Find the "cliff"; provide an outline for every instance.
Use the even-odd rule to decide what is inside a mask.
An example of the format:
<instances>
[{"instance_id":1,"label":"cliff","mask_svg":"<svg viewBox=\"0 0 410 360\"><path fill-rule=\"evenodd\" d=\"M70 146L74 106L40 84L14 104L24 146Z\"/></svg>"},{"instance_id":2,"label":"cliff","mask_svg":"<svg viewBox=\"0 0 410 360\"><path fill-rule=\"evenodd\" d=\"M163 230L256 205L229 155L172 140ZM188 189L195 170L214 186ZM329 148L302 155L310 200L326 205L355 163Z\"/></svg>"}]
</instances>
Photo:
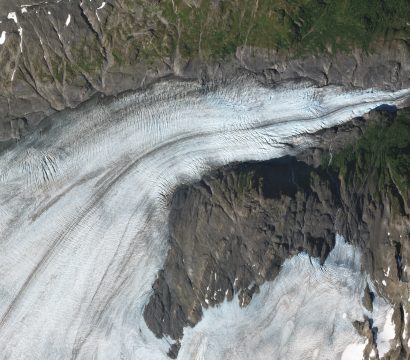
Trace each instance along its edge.
<instances>
[{"instance_id":1,"label":"cliff","mask_svg":"<svg viewBox=\"0 0 410 360\"><path fill-rule=\"evenodd\" d=\"M153 286L153 294L143 314L149 327L159 337L167 335L176 340L168 355L176 357L184 326L195 326L201 319L204 309L220 304L224 299L239 301L240 306L246 307L262 283L275 279L285 259L302 252L321 259L322 264L335 244L335 234L341 234L361 250L363 267L375 284L378 292L394 305L394 322L397 330L394 349L390 355L392 359L402 359L410 354L404 329L409 326L403 314L409 314L408 291L410 251L409 187L410 181L410 110L396 111L374 111L345 125L316 133L311 137L316 146L294 156L264 162L241 164L221 169L205 177L198 183L181 186L175 193L171 203L170 225L170 247L164 267ZM361 333L369 337L367 356L372 350L377 351L375 343L377 329L372 328L372 320L368 319L363 323L355 324ZM368 288L363 301L370 310L374 296Z\"/></svg>"}]
</instances>

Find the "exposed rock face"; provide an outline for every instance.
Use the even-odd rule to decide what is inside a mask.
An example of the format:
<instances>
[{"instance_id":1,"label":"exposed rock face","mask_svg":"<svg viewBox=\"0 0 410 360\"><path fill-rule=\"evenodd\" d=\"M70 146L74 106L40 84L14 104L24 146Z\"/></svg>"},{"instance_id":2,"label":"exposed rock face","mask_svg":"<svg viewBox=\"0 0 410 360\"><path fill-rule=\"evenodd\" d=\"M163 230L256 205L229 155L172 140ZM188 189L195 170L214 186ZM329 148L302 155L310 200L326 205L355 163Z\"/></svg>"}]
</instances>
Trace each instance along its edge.
<instances>
[{"instance_id":1,"label":"exposed rock face","mask_svg":"<svg viewBox=\"0 0 410 360\"><path fill-rule=\"evenodd\" d=\"M387 298L394 306L393 320L396 327L396 339L390 355L393 360L408 357L409 318L408 285L410 253L409 194L398 194L388 187L376 192L374 178L369 175L359 187L354 177L328 166L329 153L335 154L359 141L368 127L378 125L389 126L396 114L373 112L365 119L357 119L346 125L320 132L311 136L317 145L309 150L291 157L260 163L253 163L225 168L205 177L199 183L179 187L172 200L170 219L170 249L164 267L153 286L154 293L145 309L144 316L149 327L159 337L168 335L177 341L168 355L176 357L184 326L193 326L200 321L203 309L237 297L241 307L247 306L260 285L275 278L284 260L302 251L324 260L334 245L335 234L339 233L361 248L363 255L363 266L375 282L378 293ZM377 353L377 329L372 328L372 318L356 325L358 332L369 339L366 354ZM368 286L363 299L364 306L371 311L374 295ZM400 199L402 206L393 210L393 192Z\"/></svg>"},{"instance_id":2,"label":"exposed rock face","mask_svg":"<svg viewBox=\"0 0 410 360\"><path fill-rule=\"evenodd\" d=\"M154 285L155 293L145 311L147 321L157 336L170 335L174 338L181 338L183 326L196 324L200 320L203 308L222 302L225 297L232 299L235 293L239 292L240 306L246 306L262 282L274 279L285 259L303 250L324 260L334 244L336 213L338 208L336 187L337 179L333 178L333 184L309 166L292 158L256 164L222 170L192 186L186 186L178 190L173 199L170 220L171 246L165 266ZM316 176L311 179L312 171Z\"/></svg>"},{"instance_id":3,"label":"exposed rock face","mask_svg":"<svg viewBox=\"0 0 410 360\"><path fill-rule=\"evenodd\" d=\"M351 241L359 246L363 254L363 267L375 283L378 293L387 299L394 307L391 319L395 328L395 337L391 344L391 350L382 358L393 359L402 359L409 358L410 354L409 332L410 320L408 316L410 305L409 267L410 259L410 193L408 187L404 189L395 181L389 164L385 167L389 170L387 185L381 187L380 183L385 174L377 172L378 166L374 163L366 165L366 161L359 165L353 165L351 169L344 173L339 174L340 184L340 194L343 212L343 228L342 233ZM345 127L347 132L342 129L325 130L317 135L322 145L317 148L311 153L301 154L297 157L311 164L317 164L323 160L324 152L332 152L336 154L343 148L349 148L349 144L355 146L362 137L366 129L376 126L382 129L388 129L398 116L404 117L410 125L409 108L396 113L373 111L363 119L358 119ZM376 345L378 333L383 329L372 328L372 318L357 325L358 332L369 339L365 352L365 358L369 358L371 353L374 359L380 355ZM406 137L405 146L401 147L396 157L410 156L410 137ZM372 311L373 294L368 287L364 295L363 304ZM408 169L404 162L401 172L409 185ZM399 143L398 134L393 141ZM376 147L384 147L381 142ZM387 159L380 160L387 163Z\"/></svg>"},{"instance_id":4,"label":"exposed rock face","mask_svg":"<svg viewBox=\"0 0 410 360\"><path fill-rule=\"evenodd\" d=\"M114 95L126 90L137 89L166 76L176 76L203 81L218 81L231 78L244 69L258 74L262 80L271 83L294 79L309 79L322 86L328 84L342 84L347 86L368 87L404 88L410 86L410 61L408 44L403 34L375 47L368 53L362 49L346 52L328 52L321 55L299 55L266 47L243 45L224 57L223 61L204 55L200 48L195 57L182 52L177 43L180 35L177 21L171 22L172 15L166 14L166 2L146 1L137 2L121 1L80 1L16 2L1 0L0 5L0 43L0 142L22 136L44 118L56 111L76 106L98 92L109 95ZM216 16L221 16L221 10L216 9Z\"/></svg>"}]
</instances>

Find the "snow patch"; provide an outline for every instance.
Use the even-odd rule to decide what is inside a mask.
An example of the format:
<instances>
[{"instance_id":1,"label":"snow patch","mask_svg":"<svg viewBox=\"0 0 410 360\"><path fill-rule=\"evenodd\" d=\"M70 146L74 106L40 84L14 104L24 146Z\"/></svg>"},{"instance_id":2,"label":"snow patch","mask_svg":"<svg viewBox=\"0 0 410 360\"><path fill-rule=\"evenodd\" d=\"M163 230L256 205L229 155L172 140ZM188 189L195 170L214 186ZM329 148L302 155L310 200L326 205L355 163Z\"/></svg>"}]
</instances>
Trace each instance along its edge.
<instances>
[{"instance_id":1,"label":"snow patch","mask_svg":"<svg viewBox=\"0 0 410 360\"><path fill-rule=\"evenodd\" d=\"M19 42L20 52L24 51L23 50L23 31L22 27L19 27L18 30L18 32L20 36L20 44Z\"/></svg>"},{"instance_id":2,"label":"snow patch","mask_svg":"<svg viewBox=\"0 0 410 360\"><path fill-rule=\"evenodd\" d=\"M1 35L0 36L0 45L3 45L5 43L6 37L6 31L2 31Z\"/></svg>"},{"instance_id":3,"label":"snow patch","mask_svg":"<svg viewBox=\"0 0 410 360\"><path fill-rule=\"evenodd\" d=\"M17 24L18 28L18 32L20 36L20 41L19 45L20 49L20 54L23 50L23 45L22 47L23 41L23 31L22 27L18 24L18 20L16 12L10 12L9 14L8 12L7 18L14 21ZM18 66L18 62L16 60L16 63L12 73L11 80L12 81L14 80L15 74Z\"/></svg>"},{"instance_id":4,"label":"snow patch","mask_svg":"<svg viewBox=\"0 0 410 360\"><path fill-rule=\"evenodd\" d=\"M95 14L96 12L96 16L98 20L98 21L102 21L101 20L99 16L98 11L104 8L106 4L104 1L101 6L96 9Z\"/></svg>"},{"instance_id":5,"label":"snow patch","mask_svg":"<svg viewBox=\"0 0 410 360\"><path fill-rule=\"evenodd\" d=\"M21 53L23 50L22 43L23 45L23 28L18 24L18 20L16 12L10 12L7 17L9 19L13 20L18 26L18 32L20 36L20 42L19 44L20 50ZM12 80L14 79L14 75L17 67L17 63L16 66L13 72L12 79Z\"/></svg>"},{"instance_id":6,"label":"snow patch","mask_svg":"<svg viewBox=\"0 0 410 360\"><path fill-rule=\"evenodd\" d=\"M377 338L377 347L379 352L379 356L382 357L391 349L391 342L395 337L395 324L393 318L394 309L390 308L385 315L385 320L384 325L382 331L378 333Z\"/></svg>"},{"instance_id":7,"label":"snow patch","mask_svg":"<svg viewBox=\"0 0 410 360\"><path fill-rule=\"evenodd\" d=\"M367 339L365 342L361 343L357 343L349 344L343 352L342 355L341 360L356 360L363 359L364 355L364 351L367 345Z\"/></svg>"},{"instance_id":8,"label":"snow patch","mask_svg":"<svg viewBox=\"0 0 410 360\"><path fill-rule=\"evenodd\" d=\"M403 306L403 313L404 321L403 328L402 339L405 340L407 336L408 319L408 315L409 315L407 311L405 306Z\"/></svg>"},{"instance_id":9,"label":"snow patch","mask_svg":"<svg viewBox=\"0 0 410 360\"><path fill-rule=\"evenodd\" d=\"M103 2L100 7L99 7L95 10L100 10L104 8L106 4L106 2Z\"/></svg>"},{"instance_id":10,"label":"snow patch","mask_svg":"<svg viewBox=\"0 0 410 360\"><path fill-rule=\"evenodd\" d=\"M15 12L10 12L7 17L7 19L9 19L13 20L16 24L18 23L17 18L17 16Z\"/></svg>"},{"instance_id":11,"label":"snow patch","mask_svg":"<svg viewBox=\"0 0 410 360\"><path fill-rule=\"evenodd\" d=\"M71 15L69 14L66 20L65 25L66 27L69 26L69 25L71 21Z\"/></svg>"}]
</instances>

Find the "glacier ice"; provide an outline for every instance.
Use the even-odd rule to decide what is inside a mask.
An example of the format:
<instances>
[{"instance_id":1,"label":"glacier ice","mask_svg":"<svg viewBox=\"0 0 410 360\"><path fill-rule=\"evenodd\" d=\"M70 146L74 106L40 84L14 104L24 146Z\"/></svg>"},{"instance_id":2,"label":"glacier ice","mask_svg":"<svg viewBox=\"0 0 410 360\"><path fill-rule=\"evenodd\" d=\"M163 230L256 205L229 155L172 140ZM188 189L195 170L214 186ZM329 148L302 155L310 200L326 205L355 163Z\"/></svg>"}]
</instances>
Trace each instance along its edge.
<instances>
[{"instance_id":1,"label":"glacier ice","mask_svg":"<svg viewBox=\"0 0 410 360\"><path fill-rule=\"evenodd\" d=\"M237 301L225 302L220 306L206 310L203 318L195 328L186 328L180 352L181 359L293 359L361 359L368 340L357 334L352 322L363 321L365 316L372 318L374 314L369 312L362 303L365 288L370 280L361 270L360 253L354 246L347 244L341 236L337 236L335 246L322 267L318 259L312 259L305 252L285 261L279 274L274 281L261 286L261 290L246 308L241 309ZM378 296L375 300L377 308L374 312L391 314L393 308L382 298ZM377 325L383 325L383 319L378 319ZM389 343L383 343L384 347L389 350Z\"/></svg>"},{"instance_id":2,"label":"glacier ice","mask_svg":"<svg viewBox=\"0 0 410 360\"><path fill-rule=\"evenodd\" d=\"M178 184L194 180L213 167L236 161L263 160L284 155L290 151L287 143L299 147L307 146L302 135L344 122L382 104L399 105L410 94L409 90L386 92L373 90L361 91L346 91L337 87L316 88L307 84L291 84L277 88L267 88L247 78L206 90L197 83L170 81L159 83L147 90L111 99L95 99L77 110L60 112L50 122L0 155L0 347L3 358L16 359L163 359L169 347L169 339L158 339L147 329L142 316L142 310L150 295L151 285L165 258L167 242L167 205L169 196ZM266 285L266 291L237 316L249 316L273 287L281 288L279 281ZM295 327L307 332L295 319L282 325L286 331L281 333L282 344L287 344ZM204 330L208 315L184 340L183 355L190 335L194 340L196 331L208 331L208 339L213 330ZM268 333L262 333L260 339L262 352L270 350L272 342ZM202 342L193 358L212 352L212 347ZM346 331L346 342L357 339L357 333ZM295 350L305 351L309 345L302 341ZM276 327L277 323L268 324L274 314L264 320L266 327ZM314 329L317 325L313 318L305 323ZM278 305L285 309L289 308L289 299ZM302 256L289 262L306 261ZM229 322L230 310L222 317ZM344 286L353 286L347 277ZM322 276L332 276L331 272L322 272Z\"/></svg>"}]
</instances>

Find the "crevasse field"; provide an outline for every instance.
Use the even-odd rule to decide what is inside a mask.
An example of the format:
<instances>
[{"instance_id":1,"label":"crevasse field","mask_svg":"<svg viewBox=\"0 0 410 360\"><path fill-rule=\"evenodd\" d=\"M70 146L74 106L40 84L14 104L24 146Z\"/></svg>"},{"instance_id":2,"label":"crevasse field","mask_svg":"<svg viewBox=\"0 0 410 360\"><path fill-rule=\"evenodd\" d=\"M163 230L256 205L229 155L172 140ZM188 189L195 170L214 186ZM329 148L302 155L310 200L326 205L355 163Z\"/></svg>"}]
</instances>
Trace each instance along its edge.
<instances>
[{"instance_id":1,"label":"crevasse field","mask_svg":"<svg viewBox=\"0 0 410 360\"><path fill-rule=\"evenodd\" d=\"M167 201L178 184L196 179L209 169L235 161L263 160L285 155L291 151L289 144L302 148L307 145L303 135L344 122L382 104L400 105L410 92L354 91L347 92L337 87L316 88L307 84L291 84L278 88L266 88L247 78L206 90L196 83L169 81L157 84L148 90L114 99L94 100L77 110L58 114L44 127L0 154L0 346L3 359L165 359L170 339L156 339L146 326L142 316L157 270L161 268L167 249ZM237 300L206 311L203 320L194 329L186 329L179 359L242 359L327 358L331 355L348 358L364 349L364 341L350 323L356 319L362 319L366 311L360 303L367 276L360 272L360 254L339 238L337 245L323 267L303 255L288 260L275 282L265 284L246 309L240 309ZM388 351L390 334L389 304L378 298L373 315L379 328L387 331L377 339Z\"/></svg>"}]
</instances>

